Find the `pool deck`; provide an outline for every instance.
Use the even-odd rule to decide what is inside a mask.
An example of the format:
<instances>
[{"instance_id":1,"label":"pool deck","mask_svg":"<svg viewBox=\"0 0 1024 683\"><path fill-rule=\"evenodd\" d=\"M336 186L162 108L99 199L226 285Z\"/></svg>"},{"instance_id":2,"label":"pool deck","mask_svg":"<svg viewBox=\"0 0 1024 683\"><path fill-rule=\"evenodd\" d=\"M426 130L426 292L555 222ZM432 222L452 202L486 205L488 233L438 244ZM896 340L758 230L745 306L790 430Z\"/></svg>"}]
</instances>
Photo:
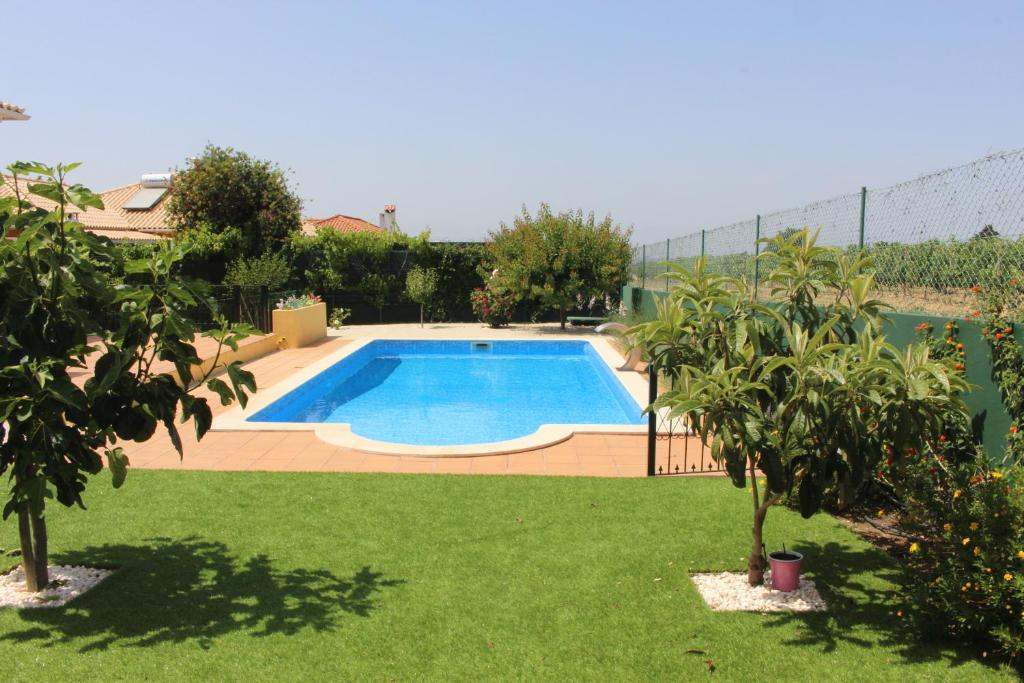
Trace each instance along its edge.
<instances>
[{"instance_id":1,"label":"pool deck","mask_svg":"<svg viewBox=\"0 0 1024 683\"><path fill-rule=\"evenodd\" d=\"M160 428L147 443L121 442L134 468L242 471L384 472L405 473L470 474L500 474L627 477L646 475L646 435L621 434L576 434L561 443L528 451L508 454L455 457L400 456L371 454L323 442L311 432L258 430L210 432L198 443L189 424L180 429L185 455L181 460ZM591 328L559 330L557 325L526 325L497 330L474 324L414 325L348 326L310 347L278 351L245 364L261 388L269 388L342 348L353 340L374 338L411 339L479 338L484 339L567 339L596 335ZM684 448L698 464L702 446L696 438L674 438L672 446L676 465ZM221 406L217 397L203 387L195 393L208 398L215 417L232 409ZM668 467L668 441L658 441L658 464Z\"/></svg>"}]
</instances>

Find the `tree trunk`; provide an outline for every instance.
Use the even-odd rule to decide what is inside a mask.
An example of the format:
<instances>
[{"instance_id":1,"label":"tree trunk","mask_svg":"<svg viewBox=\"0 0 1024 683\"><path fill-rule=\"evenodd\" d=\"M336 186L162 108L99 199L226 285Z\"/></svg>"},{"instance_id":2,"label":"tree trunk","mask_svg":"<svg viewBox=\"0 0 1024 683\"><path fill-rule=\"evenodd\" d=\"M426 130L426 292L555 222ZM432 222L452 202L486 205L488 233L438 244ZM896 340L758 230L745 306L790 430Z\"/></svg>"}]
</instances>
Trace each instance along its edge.
<instances>
[{"instance_id":1,"label":"tree trunk","mask_svg":"<svg viewBox=\"0 0 1024 683\"><path fill-rule=\"evenodd\" d=\"M48 565L48 541L45 517L30 515L32 526L36 567L37 584L40 589L44 588L49 584Z\"/></svg>"},{"instance_id":2,"label":"tree trunk","mask_svg":"<svg viewBox=\"0 0 1024 683\"><path fill-rule=\"evenodd\" d=\"M29 592L37 592L48 585L49 581L48 570L48 560L47 533L45 519L32 515L27 504L23 504L18 510L19 537L22 556L22 563L26 580L26 587Z\"/></svg>"},{"instance_id":3,"label":"tree trunk","mask_svg":"<svg viewBox=\"0 0 1024 683\"><path fill-rule=\"evenodd\" d=\"M752 549L748 562L748 583L753 587L764 583L765 564L763 538L763 526L766 514L768 509L762 505L755 509L754 516Z\"/></svg>"},{"instance_id":4,"label":"tree trunk","mask_svg":"<svg viewBox=\"0 0 1024 683\"><path fill-rule=\"evenodd\" d=\"M566 317L565 315L566 311L564 307L560 307L559 309L560 321L560 325L562 330L564 330L566 326Z\"/></svg>"},{"instance_id":5,"label":"tree trunk","mask_svg":"<svg viewBox=\"0 0 1024 683\"><path fill-rule=\"evenodd\" d=\"M420 308L420 325L422 329L423 327L423 321L424 317L423 312L423 306L421 303Z\"/></svg>"}]
</instances>

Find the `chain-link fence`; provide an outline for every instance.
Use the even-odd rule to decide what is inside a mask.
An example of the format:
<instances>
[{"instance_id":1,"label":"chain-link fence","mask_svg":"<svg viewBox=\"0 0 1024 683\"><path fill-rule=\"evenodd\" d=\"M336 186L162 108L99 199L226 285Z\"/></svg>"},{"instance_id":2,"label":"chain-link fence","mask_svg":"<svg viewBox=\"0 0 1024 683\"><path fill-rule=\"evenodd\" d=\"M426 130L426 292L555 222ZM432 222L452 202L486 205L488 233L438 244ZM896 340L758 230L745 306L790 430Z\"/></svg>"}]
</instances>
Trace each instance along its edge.
<instances>
[{"instance_id":1,"label":"chain-link fence","mask_svg":"<svg viewBox=\"0 0 1024 683\"><path fill-rule=\"evenodd\" d=\"M887 187L870 188L796 208L762 215L743 222L695 232L687 236L639 246L634 250L633 286L664 291L668 282L656 277L667 270L666 260L690 266L697 257L704 255L709 269L746 280L756 288L760 274L754 257L766 248L761 240L807 227L819 231L819 244L855 250L864 249L874 260L877 281L884 298L899 310L961 315L969 304L971 287L1024 275L1024 149L989 156L974 162Z\"/></svg>"}]
</instances>

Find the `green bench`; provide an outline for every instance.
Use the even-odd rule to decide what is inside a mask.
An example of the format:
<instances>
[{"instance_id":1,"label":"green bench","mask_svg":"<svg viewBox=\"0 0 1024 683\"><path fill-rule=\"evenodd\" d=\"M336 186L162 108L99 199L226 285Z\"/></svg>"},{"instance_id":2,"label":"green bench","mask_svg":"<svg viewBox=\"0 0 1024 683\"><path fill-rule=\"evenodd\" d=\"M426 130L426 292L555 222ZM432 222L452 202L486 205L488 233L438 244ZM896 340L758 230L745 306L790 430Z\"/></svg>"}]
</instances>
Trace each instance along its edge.
<instances>
[{"instance_id":1,"label":"green bench","mask_svg":"<svg viewBox=\"0 0 1024 683\"><path fill-rule=\"evenodd\" d=\"M575 326L595 326L608 321L608 317L570 316L565 319L572 325Z\"/></svg>"}]
</instances>

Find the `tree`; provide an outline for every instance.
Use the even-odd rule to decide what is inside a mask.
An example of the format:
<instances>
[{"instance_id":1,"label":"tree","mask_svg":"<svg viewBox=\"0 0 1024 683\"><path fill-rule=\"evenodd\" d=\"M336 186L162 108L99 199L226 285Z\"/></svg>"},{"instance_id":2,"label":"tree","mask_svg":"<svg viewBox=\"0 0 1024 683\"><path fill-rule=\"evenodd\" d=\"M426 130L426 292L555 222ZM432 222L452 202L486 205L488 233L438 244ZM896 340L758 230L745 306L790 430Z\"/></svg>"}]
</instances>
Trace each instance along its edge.
<instances>
[{"instance_id":1,"label":"tree","mask_svg":"<svg viewBox=\"0 0 1024 683\"><path fill-rule=\"evenodd\" d=\"M943 432L945 418L967 415L961 396L968 386L952 362L930 359L927 345L919 344L900 350L885 342L881 329L883 304L872 297L871 260L815 245L817 236L805 230L771 239L764 255L775 267L766 279L773 299L761 305L749 294L743 281L708 272L704 258L698 259L693 271L677 265L666 275L676 283L666 298L659 302L656 320L629 329L655 369L667 377L672 385L648 410L668 408L673 416L684 418L710 449L715 462L722 462L736 487L750 487L753 500L752 550L747 564L750 585L762 583L765 569L763 527L769 507L793 493L805 518L817 512L828 489L848 497L886 459L896 466ZM762 496L756 475L763 472L767 484Z\"/></svg>"},{"instance_id":2,"label":"tree","mask_svg":"<svg viewBox=\"0 0 1024 683\"><path fill-rule=\"evenodd\" d=\"M545 308L558 310L562 329L565 325L566 312L583 302L587 304L617 294L627 279L632 257L632 249L629 242L630 230L624 230L608 216L596 223L593 213L585 217L581 211L553 214L548 204L541 204L536 216L531 216L524 207L521 215L515 219L512 227L502 224L499 230L490 234L487 246L492 268L496 268L498 275L515 294L518 300L535 299Z\"/></svg>"},{"instance_id":3,"label":"tree","mask_svg":"<svg viewBox=\"0 0 1024 683\"><path fill-rule=\"evenodd\" d=\"M227 273L224 279L225 284L236 285L247 287L265 286L271 289L278 289L287 282L291 274L291 269L287 259L282 253L272 253L268 252L252 258L241 258L234 261L228 266Z\"/></svg>"},{"instance_id":4,"label":"tree","mask_svg":"<svg viewBox=\"0 0 1024 683\"><path fill-rule=\"evenodd\" d=\"M420 323L423 327L423 318L424 306L429 304L437 291L438 283L438 274L433 270L414 266L408 273L406 279L406 293L411 300L420 305Z\"/></svg>"},{"instance_id":5,"label":"tree","mask_svg":"<svg viewBox=\"0 0 1024 683\"><path fill-rule=\"evenodd\" d=\"M45 516L46 499L54 498L64 506L84 506L83 495L90 476L109 466L114 487L123 485L129 464L118 440L147 441L162 424L180 455L183 447L174 419L191 420L200 439L211 426L212 414L205 398L191 395L202 384L217 393L225 406L236 399L244 406L255 379L236 362L226 366L228 383L207 373L195 380L191 371L200 362L193 343L196 330L185 312L208 302L194 284L180 278L174 270L186 251L180 243L165 241L146 258L117 264L124 256L110 241L85 231L80 224L68 219L68 213L103 206L100 198L79 184L66 185L65 176L79 164L49 167L34 163L16 163L8 167L12 175L38 174L44 178L28 185L29 192L56 204L52 211L32 205L12 184L16 196L0 199L0 225L21 232L16 239L0 240L0 431L0 474L8 473L12 484L3 512L4 519L16 514L28 590L36 592L48 584L48 537ZM229 325L216 317L219 328L204 334L233 349L251 328ZM99 266L120 266L130 283L115 285ZM92 376L80 384L72 379L89 365L94 360ZM177 374L157 371L156 360L171 362Z\"/></svg>"},{"instance_id":6,"label":"tree","mask_svg":"<svg viewBox=\"0 0 1024 683\"><path fill-rule=\"evenodd\" d=\"M289 236L300 229L302 202L289 187L284 171L270 161L255 160L243 152L208 144L201 156L189 160L188 167L176 173L173 180L173 191L168 201L167 210L171 222L187 238L200 244L206 253L223 253L226 261L241 256L254 256L279 249Z\"/></svg>"}]
</instances>

